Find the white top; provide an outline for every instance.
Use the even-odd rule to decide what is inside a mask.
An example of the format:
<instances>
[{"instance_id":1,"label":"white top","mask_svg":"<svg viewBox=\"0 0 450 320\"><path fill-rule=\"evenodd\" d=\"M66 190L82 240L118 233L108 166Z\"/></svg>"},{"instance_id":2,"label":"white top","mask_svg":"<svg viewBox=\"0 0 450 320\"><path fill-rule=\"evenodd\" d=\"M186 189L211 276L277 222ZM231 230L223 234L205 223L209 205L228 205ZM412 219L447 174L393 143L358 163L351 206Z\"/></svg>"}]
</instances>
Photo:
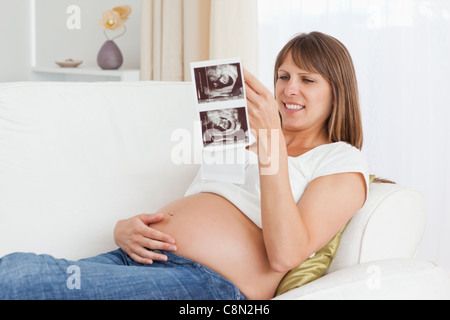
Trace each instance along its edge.
<instances>
[{"instance_id":1,"label":"white top","mask_svg":"<svg viewBox=\"0 0 450 320\"><path fill-rule=\"evenodd\" d=\"M349 172L355 172L362 173L365 179L368 193L369 175L369 167L366 159L360 150L344 142L337 142L319 146L297 157L288 157L289 177L293 196L296 203L298 202L309 182L319 177L333 174ZM201 180L200 171L184 195L186 196L202 192L208 192L217 194L222 196L231 202L260 228L262 227L261 219L260 190L259 174L257 156L253 152L247 151L245 167L245 184L237 184L207 180Z\"/></svg>"}]
</instances>

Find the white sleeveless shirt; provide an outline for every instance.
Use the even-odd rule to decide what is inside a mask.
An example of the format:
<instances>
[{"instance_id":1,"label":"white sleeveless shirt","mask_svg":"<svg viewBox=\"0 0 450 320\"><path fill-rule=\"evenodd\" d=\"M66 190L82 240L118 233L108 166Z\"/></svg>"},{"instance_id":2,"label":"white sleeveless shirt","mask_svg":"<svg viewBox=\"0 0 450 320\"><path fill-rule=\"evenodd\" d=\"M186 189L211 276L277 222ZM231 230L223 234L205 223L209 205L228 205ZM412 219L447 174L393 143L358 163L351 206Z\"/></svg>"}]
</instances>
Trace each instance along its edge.
<instances>
[{"instance_id":1,"label":"white sleeveless shirt","mask_svg":"<svg viewBox=\"0 0 450 320\"><path fill-rule=\"evenodd\" d=\"M338 173L355 172L363 174L366 182L366 189L368 193L369 177L369 167L366 159L360 150L344 142L336 142L319 146L297 157L288 157L288 162L289 176L292 194L296 203L299 201L309 182L319 177ZM257 157L255 153L246 150L245 177L245 184L237 184L208 180L202 180L199 172L186 192L185 196L191 195L202 192L208 192L217 194L227 199L239 209L260 228L262 227L261 218L260 192L259 171Z\"/></svg>"}]
</instances>

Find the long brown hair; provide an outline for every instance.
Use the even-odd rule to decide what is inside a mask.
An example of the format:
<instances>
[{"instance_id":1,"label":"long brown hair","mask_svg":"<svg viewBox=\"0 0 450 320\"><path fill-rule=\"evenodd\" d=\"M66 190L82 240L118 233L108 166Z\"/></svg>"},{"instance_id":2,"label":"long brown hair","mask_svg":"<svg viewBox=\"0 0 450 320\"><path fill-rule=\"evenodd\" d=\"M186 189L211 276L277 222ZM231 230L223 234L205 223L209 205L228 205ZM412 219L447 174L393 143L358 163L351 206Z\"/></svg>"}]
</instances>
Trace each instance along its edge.
<instances>
[{"instance_id":1,"label":"long brown hair","mask_svg":"<svg viewBox=\"0 0 450 320\"><path fill-rule=\"evenodd\" d=\"M328 35L318 32L312 32L308 34L299 34L289 41L279 53L275 64L274 81L276 86L278 70L288 54L291 54L294 62L298 67L308 72L317 73L323 76L331 84L333 96L333 104L331 114L328 120L328 130L329 140L333 142L344 141L359 149L362 149L363 139L363 135L359 103L359 97L356 76L352 59L346 47L338 40Z\"/></svg>"}]
</instances>

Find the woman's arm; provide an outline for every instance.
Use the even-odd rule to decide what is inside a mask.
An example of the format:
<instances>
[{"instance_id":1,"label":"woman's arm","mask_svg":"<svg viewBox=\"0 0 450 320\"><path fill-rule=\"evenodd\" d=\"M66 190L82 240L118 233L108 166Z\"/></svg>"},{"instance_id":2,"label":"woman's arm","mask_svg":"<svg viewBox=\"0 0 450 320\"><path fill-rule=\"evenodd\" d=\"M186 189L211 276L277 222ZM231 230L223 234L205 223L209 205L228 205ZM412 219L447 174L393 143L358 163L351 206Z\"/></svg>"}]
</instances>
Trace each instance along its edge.
<instances>
[{"instance_id":1,"label":"woman's arm","mask_svg":"<svg viewBox=\"0 0 450 320\"><path fill-rule=\"evenodd\" d=\"M365 198L365 184L364 177L359 173L343 173L320 177L315 179L309 183L298 203L294 202L290 187L285 181L285 177L281 172L276 175L261 176L261 200L263 233L269 259L273 269L280 272L287 272L307 259L310 255L326 245L363 205Z\"/></svg>"},{"instance_id":2,"label":"woman's arm","mask_svg":"<svg viewBox=\"0 0 450 320\"><path fill-rule=\"evenodd\" d=\"M354 173L345 173L326 176L318 178L309 183L298 204L294 200L290 185L288 167L288 155L279 117L277 104L271 93L250 73L244 71L245 75L247 99L252 130L256 133L258 142L257 149L260 167L261 205L263 235L269 260L273 269L280 272L286 272L298 265L327 243L363 205L365 198L365 182L362 174ZM260 130L264 130L265 136L260 136Z\"/></svg>"},{"instance_id":3,"label":"woman's arm","mask_svg":"<svg viewBox=\"0 0 450 320\"><path fill-rule=\"evenodd\" d=\"M142 264L152 264L154 260L161 261L167 261L167 256L148 250L149 249L156 249L170 251L176 251L175 241L171 236L151 228L151 224L159 222L164 219L164 214L141 214L127 219L118 221L114 230L114 240L117 245L135 261Z\"/></svg>"}]
</instances>

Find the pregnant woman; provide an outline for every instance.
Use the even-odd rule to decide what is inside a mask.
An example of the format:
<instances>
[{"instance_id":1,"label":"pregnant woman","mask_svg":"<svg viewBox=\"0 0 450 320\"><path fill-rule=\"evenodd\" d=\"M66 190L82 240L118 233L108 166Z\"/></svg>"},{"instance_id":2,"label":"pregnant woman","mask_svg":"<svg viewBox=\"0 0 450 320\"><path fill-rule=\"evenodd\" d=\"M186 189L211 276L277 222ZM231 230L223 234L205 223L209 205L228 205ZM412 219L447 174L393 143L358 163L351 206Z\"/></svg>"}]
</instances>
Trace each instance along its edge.
<instances>
[{"instance_id":1,"label":"pregnant woman","mask_svg":"<svg viewBox=\"0 0 450 320\"><path fill-rule=\"evenodd\" d=\"M326 244L352 217L364 205L368 190L368 165L360 150L362 146L362 134L356 78L351 58L345 47L337 40L325 34L315 32L296 36L279 53L275 66L275 97L249 72L244 73L250 122L258 142L248 150L248 156L258 158L246 164L246 179L243 185L202 180L197 176L183 198L168 204L155 213L143 214L118 222L114 231L115 242L120 248L112 252L74 262L43 255L16 253L0 258L0 299L270 299L284 275ZM67 273L70 266L75 266L74 273Z\"/></svg>"}]
</instances>

